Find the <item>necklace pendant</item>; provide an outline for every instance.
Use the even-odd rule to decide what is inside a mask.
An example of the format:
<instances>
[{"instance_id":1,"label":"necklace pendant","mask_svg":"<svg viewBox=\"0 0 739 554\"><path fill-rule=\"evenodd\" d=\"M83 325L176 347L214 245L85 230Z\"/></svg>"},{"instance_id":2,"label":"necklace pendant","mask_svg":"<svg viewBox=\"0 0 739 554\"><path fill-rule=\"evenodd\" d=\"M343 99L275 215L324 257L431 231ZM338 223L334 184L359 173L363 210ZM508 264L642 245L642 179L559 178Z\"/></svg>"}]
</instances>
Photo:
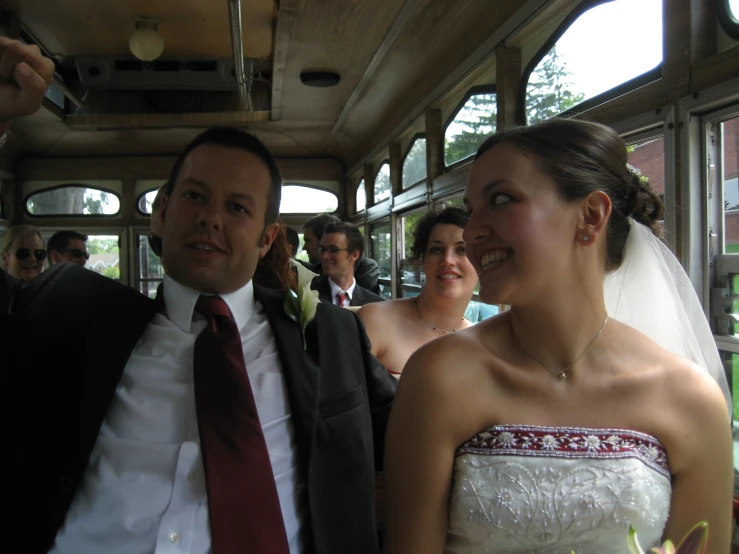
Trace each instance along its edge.
<instances>
[{"instance_id":1,"label":"necklace pendant","mask_svg":"<svg viewBox=\"0 0 739 554\"><path fill-rule=\"evenodd\" d=\"M560 379L564 379L566 378L566 374L565 371L561 370L558 370L557 373L557 377Z\"/></svg>"}]
</instances>

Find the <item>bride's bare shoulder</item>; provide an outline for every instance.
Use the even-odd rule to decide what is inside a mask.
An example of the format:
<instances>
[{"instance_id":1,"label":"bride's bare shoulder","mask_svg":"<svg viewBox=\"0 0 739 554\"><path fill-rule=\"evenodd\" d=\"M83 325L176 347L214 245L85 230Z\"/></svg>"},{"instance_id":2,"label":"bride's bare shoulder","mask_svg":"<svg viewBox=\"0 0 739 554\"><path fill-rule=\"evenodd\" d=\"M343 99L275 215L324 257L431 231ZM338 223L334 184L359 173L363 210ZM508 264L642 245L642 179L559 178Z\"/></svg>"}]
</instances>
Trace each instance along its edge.
<instances>
[{"instance_id":1,"label":"bride's bare shoulder","mask_svg":"<svg viewBox=\"0 0 739 554\"><path fill-rule=\"evenodd\" d=\"M403 379L413 380L418 379L429 380L442 386L464 387L470 382L479 382L481 375L489 372L491 366L496 364L498 359L495 353L498 349L496 343L503 340L508 324L499 316L492 318L455 333L450 333L427 343L418 349L409 359L403 371Z\"/></svg>"}]
</instances>

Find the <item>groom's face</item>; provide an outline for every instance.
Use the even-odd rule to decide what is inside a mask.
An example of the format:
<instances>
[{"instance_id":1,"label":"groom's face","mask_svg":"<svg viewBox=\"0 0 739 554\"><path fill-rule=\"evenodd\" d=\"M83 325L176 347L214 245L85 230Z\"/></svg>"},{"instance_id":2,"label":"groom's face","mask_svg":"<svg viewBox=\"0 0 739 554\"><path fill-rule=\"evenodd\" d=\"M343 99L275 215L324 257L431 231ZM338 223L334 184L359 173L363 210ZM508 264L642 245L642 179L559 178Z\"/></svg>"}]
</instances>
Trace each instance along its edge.
<instances>
[{"instance_id":1,"label":"groom's face","mask_svg":"<svg viewBox=\"0 0 739 554\"><path fill-rule=\"evenodd\" d=\"M185 159L171 194L162 198L162 232L163 258L168 274L179 283L202 292L225 294L241 288L253 277L258 260L268 251L278 232L279 224L264 225L271 182L269 169L260 158L246 150L206 143L193 149Z\"/></svg>"}]
</instances>

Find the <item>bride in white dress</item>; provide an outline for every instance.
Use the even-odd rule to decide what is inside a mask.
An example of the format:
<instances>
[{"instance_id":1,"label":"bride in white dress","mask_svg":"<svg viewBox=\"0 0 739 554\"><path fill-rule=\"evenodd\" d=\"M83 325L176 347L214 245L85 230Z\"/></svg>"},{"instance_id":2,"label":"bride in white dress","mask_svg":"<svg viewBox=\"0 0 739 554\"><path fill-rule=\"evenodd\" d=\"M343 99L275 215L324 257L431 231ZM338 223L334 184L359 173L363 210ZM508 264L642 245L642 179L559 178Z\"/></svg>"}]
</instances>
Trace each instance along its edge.
<instances>
[{"instance_id":1,"label":"bride in white dress","mask_svg":"<svg viewBox=\"0 0 739 554\"><path fill-rule=\"evenodd\" d=\"M610 128L573 120L556 120L497 134L481 146L470 172L465 199L471 217L464 233L468 257L479 273L482 299L487 303L508 304L512 308L495 318L429 343L416 352L405 366L388 427L385 470L387 492L386 554L496 553L609 554L626 552L629 525L636 528L642 547L650 548L669 538L676 543L698 520L709 522L708 552L725 554L729 549L733 482L732 445L727 407L728 389L718 355L690 284L674 258L652 234L663 211L658 197L628 164L624 142Z\"/></svg>"}]
</instances>

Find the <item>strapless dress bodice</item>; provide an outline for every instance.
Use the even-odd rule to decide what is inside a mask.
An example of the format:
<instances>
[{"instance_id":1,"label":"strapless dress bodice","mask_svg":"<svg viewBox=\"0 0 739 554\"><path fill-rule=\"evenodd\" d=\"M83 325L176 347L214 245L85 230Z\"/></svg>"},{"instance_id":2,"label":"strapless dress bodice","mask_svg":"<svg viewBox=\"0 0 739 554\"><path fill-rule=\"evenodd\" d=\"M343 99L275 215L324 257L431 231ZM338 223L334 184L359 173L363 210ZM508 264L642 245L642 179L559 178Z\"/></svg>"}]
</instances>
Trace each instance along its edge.
<instances>
[{"instance_id":1,"label":"strapless dress bodice","mask_svg":"<svg viewBox=\"0 0 739 554\"><path fill-rule=\"evenodd\" d=\"M645 550L659 544L669 512L671 492L671 477L665 450L657 439L644 433L620 429L600 429L499 425L479 433L458 448L455 459L446 550L446 554L509 553L566 554L622 554L627 551L628 526L636 528L640 543Z\"/></svg>"}]
</instances>

